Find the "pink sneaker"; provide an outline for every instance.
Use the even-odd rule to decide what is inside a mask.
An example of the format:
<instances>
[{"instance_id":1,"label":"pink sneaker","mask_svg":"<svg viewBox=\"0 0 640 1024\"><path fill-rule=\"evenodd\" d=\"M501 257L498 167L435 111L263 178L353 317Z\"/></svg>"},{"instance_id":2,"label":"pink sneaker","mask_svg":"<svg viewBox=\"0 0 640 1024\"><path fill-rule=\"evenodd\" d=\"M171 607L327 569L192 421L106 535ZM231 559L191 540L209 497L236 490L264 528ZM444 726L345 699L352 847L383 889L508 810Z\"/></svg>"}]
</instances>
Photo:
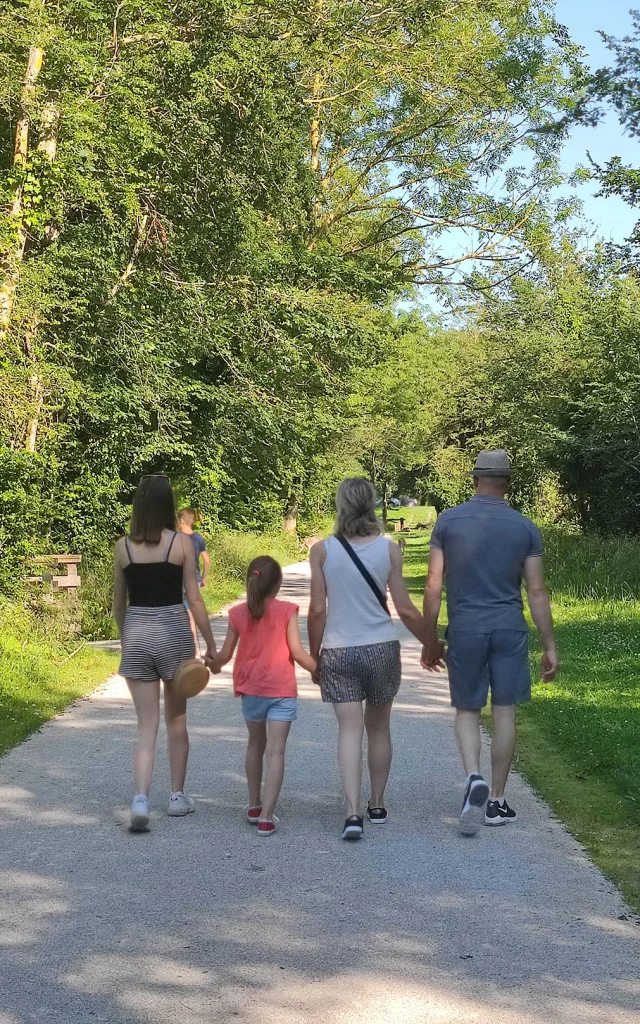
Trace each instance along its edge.
<instances>
[{"instance_id":1,"label":"pink sneaker","mask_svg":"<svg viewBox=\"0 0 640 1024\"><path fill-rule=\"evenodd\" d=\"M260 819L258 822L258 835L261 837L270 836L274 834L277 829L280 820L274 815L272 820L268 820Z\"/></svg>"},{"instance_id":2,"label":"pink sneaker","mask_svg":"<svg viewBox=\"0 0 640 1024\"><path fill-rule=\"evenodd\" d=\"M246 816L248 821L253 824L257 824L259 820L262 809L261 805L256 807L249 807L247 811Z\"/></svg>"}]
</instances>

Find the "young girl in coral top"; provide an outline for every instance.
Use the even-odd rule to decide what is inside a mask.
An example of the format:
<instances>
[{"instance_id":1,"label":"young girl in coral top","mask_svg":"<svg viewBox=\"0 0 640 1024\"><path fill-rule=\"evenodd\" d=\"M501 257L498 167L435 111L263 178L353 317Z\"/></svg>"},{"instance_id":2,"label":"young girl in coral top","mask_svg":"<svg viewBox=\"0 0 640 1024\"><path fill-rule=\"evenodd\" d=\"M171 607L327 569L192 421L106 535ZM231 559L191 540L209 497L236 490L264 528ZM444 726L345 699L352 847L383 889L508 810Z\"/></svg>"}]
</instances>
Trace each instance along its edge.
<instances>
[{"instance_id":1,"label":"young girl in coral top","mask_svg":"<svg viewBox=\"0 0 640 1024\"><path fill-rule=\"evenodd\" d=\"M247 601L230 609L227 635L221 651L210 663L212 670L217 673L232 657L238 644L233 670L234 693L242 699L242 710L249 733L246 760L246 771L249 794L248 821L257 823L258 836L270 836L276 831L278 820L273 814L283 780L285 748L291 724L297 718L297 688L294 661L313 674L317 664L302 646L298 624L298 605L276 599L282 583L282 571L279 563L269 556L259 556L248 566L246 583ZM261 800L263 761L265 753L267 765L264 792Z\"/></svg>"}]
</instances>

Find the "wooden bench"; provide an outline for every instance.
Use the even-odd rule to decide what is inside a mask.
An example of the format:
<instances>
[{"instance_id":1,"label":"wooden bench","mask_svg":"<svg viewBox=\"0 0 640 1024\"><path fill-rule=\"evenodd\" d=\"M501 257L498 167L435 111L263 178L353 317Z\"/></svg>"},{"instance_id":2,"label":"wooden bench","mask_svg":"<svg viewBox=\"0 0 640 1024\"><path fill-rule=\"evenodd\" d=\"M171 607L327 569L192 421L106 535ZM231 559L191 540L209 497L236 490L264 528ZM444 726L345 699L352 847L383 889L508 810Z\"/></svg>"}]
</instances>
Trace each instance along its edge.
<instances>
[{"instance_id":1,"label":"wooden bench","mask_svg":"<svg viewBox=\"0 0 640 1024\"><path fill-rule=\"evenodd\" d=\"M55 567L66 567L66 573L58 575L44 571L40 577L28 577L27 582L51 582L54 589L62 589L74 594L81 583L81 579L78 573L78 567L82 560L82 555L52 554L37 557L31 560L34 564Z\"/></svg>"}]
</instances>

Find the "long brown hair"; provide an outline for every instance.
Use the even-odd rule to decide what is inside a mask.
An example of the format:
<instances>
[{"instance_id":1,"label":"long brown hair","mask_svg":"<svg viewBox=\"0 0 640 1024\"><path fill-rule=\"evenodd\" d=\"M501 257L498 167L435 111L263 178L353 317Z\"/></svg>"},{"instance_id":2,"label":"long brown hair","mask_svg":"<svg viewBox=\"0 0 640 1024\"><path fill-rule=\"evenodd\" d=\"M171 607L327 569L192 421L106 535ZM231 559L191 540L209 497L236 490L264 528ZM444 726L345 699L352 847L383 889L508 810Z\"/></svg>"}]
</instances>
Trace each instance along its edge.
<instances>
[{"instance_id":1,"label":"long brown hair","mask_svg":"<svg viewBox=\"0 0 640 1024\"><path fill-rule=\"evenodd\" d=\"M256 619L262 618L265 612L267 600L282 583L282 570L280 564L270 556L259 556L248 565L246 580L247 603L251 616Z\"/></svg>"},{"instance_id":2,"label":"long brown hair","mask_svg":"<svg viewBox=\"0 0 640 1024\"><path fill-rule=\"evenodd\" d=\"M163 529L176 531L176 519L174 497L170 481L165 475L147 475L142 478L134 496L130 529L131 542L138 543L159 544Z\"/></svg>"}]
</instances>

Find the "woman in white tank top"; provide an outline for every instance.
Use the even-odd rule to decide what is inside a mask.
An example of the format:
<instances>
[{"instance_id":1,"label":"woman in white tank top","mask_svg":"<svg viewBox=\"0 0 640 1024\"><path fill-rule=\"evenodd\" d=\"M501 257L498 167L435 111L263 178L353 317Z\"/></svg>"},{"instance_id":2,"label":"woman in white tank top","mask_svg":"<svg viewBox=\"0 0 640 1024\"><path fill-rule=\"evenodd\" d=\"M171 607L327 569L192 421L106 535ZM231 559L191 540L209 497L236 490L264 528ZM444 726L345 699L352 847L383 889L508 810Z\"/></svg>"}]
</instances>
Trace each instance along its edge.
<instances>
[{"instance_id":1,"label":"woman in white tank top","mask_svg":"<svg viewBox=\"0 0 640 1024\"><path fill-rule=\"evenodd\" d=\"M337 516L334 536L311 547L311 602L308 621L311 654L319 663L317 678L324 702L332 703L339 723L338 756L347 806L347 817L341 838L358 839L364 834L361 801L363 732L367 729L370 788L367 816L372 824L387 822L384 794L391 763L390 711L401 680L400 643L385 599L389 588L397 613L407 628L423 643L426 633L424 620L411 601L402 574L402 554L398 546L382 533L382 526L375 513L376 493L372 484L364 478L344 479L336 495Z\"/></svg>"}]
</instances>

